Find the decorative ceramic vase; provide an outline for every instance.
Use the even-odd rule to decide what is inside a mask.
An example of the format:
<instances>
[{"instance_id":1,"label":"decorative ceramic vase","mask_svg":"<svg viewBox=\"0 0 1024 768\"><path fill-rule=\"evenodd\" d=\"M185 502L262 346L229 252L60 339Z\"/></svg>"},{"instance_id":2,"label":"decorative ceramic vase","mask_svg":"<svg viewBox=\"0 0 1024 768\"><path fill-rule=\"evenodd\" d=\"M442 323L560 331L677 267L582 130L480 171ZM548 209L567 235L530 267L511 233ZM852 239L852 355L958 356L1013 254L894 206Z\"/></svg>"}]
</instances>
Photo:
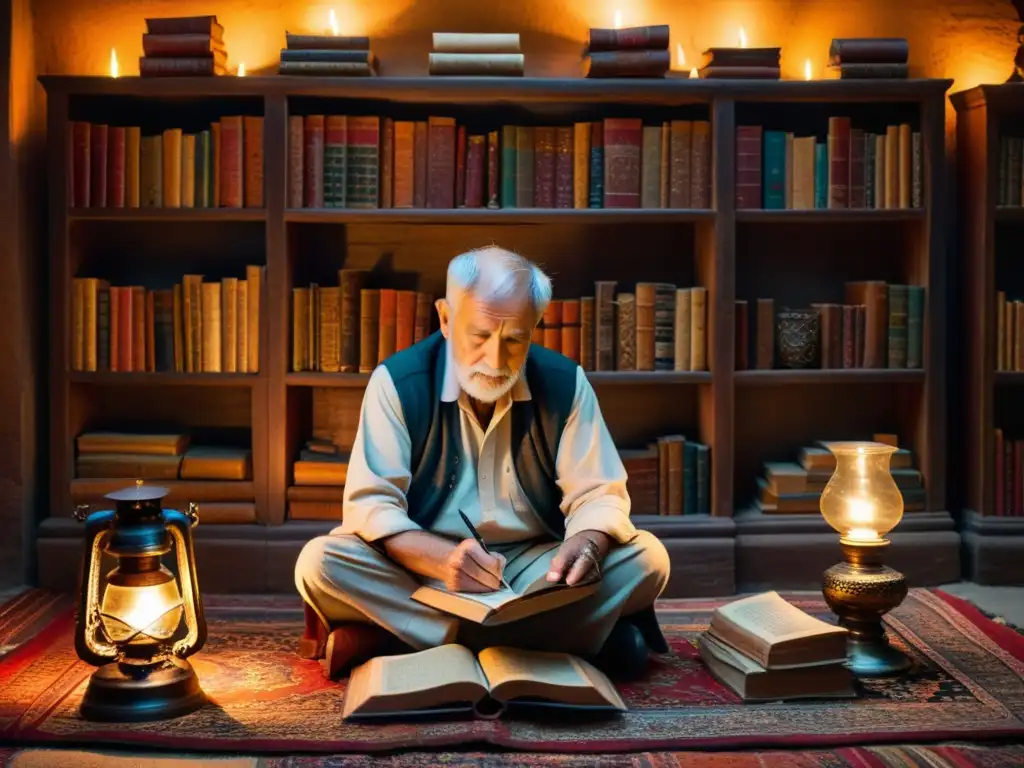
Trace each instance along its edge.
<instances>
[{"instance_id":1,"label":"decorative ceramic vase","mask_svg":"<svg viewBox=\"0 0 1024 768\"><path fill-rule=\"evenodd\" d=\"M796 369L815 367L818 358L820 331L820 316L816 309L800 309L796 310L784 309L777 316L777 336L778 356L782 367Z\"/></svg>"}]
</instances>

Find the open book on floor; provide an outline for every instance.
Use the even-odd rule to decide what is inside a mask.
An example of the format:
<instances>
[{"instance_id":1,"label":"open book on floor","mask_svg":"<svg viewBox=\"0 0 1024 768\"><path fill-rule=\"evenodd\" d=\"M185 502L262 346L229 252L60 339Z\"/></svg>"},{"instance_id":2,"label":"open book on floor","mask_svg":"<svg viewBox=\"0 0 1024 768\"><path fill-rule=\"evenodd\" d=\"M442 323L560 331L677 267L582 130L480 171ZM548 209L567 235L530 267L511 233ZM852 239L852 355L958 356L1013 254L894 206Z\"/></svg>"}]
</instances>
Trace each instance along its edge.
<instances>
[{"instance_id":1,"label":"open book on floor","mask_svg":"<svg viewBox=\"0 0 1024 768\"><path fill-rule=\"evenodd\" d=\"M551 583L546 580L546 574L542 574L537 580L515 590L504 588L493 592L483 593L449 592L438 582L430 582L416 590L412 595L412 599L447 613L487 626L497 626L572 603L593 594L599 586L600 581L598 576L570 586L562 582Z\"/></svg>"},{"instance_id":2,"label":"open book on floor","mask_svg":"<svg viewBox=\"0 0 1024 768\"><path fill-rule=\"evenodd\" d=\"M509 707L548 707L611 713L626 711L626 707L614 686L604 674L585 661L569 654L527 651L504 647L487 648L476 655L464 646L448 644L416 653L375 658L353 669L345 694L342 717L346 720L373 719L394 719L429 714L460 713L493 720Z\"/></svg>"}]
</instances>

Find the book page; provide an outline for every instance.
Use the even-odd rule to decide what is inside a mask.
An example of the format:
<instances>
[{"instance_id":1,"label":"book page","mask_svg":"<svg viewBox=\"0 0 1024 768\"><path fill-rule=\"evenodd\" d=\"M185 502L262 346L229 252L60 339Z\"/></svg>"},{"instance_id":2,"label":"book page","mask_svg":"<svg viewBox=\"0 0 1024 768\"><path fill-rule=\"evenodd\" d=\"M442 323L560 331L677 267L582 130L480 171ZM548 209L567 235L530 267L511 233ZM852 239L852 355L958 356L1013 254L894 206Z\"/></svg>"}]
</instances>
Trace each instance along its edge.
<instances>
[{"instance_id":1,"label":"book page","mask_svg":"<svg viewBox=\"0 0 1024 768\"><path fill-rule=\"evenodd\" d=\"M381 666L380 689L378 693L388 694L430 690L455 682L475 682L486 685L477 661L472 652L460 645L448 644L420 652L396 656L380 657L374 660Z\"/></svg>"},{"instance_id":2,"label":"book page","mask_svg":"<svg viewBox=\"0 0 1024 768\"><path fill-rule=\"evenodd\" d=\"M601 680L595 682L589 665L569 654L521 650L507 647L492 647L479 652L479 663L489 683L492 697L503 702L522 698L537 698L580 707L609 706L621 709L625 708L611 684L603 685ZM598 678L603 678L600 672L593 670Z\"/></svg>"},{"instance_id":3,"label":"book page","mask_svg":"<svg viewBox=\"0 0 1024 768\"><path fill-rule=\"evenodd\" d=\"M346 690L343 717L432 708L445 704L461 702L473 702L487 693L487 682L472 652L460 645L449 644L419 652L397 656L375 658L355 668L352 673Z\"/></svg>"},{"instance_id":4,"label":"book page","mask_svg":"<svg viewBox=\"0 0 1024 768\"><path fill-rule=\"evenodd\" d=\"M735 601L718 609L716 613L733 624L742 631L773 644L788 640L847 633L845 629L831 625L808 614L783 599L777 592L773 591Z\"/></svg>"},{"instance_id":5,"label":"book page","mask_svg":"<svg viewBox=\"0 0 1024 768\"><path fill-rule=\"evenodd\" d=\"M554 589L573 589L593 583L598 578L595 572L591 571L587 578L571 586L567 585L564 581L556 582L549 582L546 577L546 573L542 574L531 583L522 588L521 595L526 596Z\"/></svg>"}]
</instances>

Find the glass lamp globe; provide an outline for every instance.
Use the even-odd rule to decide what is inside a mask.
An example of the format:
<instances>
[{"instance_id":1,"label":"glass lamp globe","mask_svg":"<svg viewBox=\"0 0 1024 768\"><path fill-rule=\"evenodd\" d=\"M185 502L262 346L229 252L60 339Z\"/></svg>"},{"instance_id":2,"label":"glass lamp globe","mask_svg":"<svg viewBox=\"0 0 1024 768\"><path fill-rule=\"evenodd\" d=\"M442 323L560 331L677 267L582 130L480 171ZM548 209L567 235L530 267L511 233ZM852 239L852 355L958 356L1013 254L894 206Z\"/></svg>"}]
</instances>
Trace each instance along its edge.
<instances>
[{"instance_id":1,"label":"glass lamp globe","mask_svg":"<svg viewBox=\"0 0 1024 768\"><path fill-rule=\"evenodd\" d=\"M895 447L877 442L831 442L826 445L836 458L836 468L820 497L820 510L826 522L841 535L842 540L865 543L878 542L900 522L903 514L903 497L891 474L890 463Z\"/></svg>"},{"instance_id":2,"label":"glass lamp globe","mask_svg":"<svg viewBox=\"0 0 1024 768\"><path fill-rule=\"evenodd\" d=\"M100 611L100 617L104 631L112 643L144 644L168 641L174 634L183 618L184 607L174 575L162 564L158 570L143 574L124 573L120 567L113 569L108 576Z\"/></svg>"}]
</instances>

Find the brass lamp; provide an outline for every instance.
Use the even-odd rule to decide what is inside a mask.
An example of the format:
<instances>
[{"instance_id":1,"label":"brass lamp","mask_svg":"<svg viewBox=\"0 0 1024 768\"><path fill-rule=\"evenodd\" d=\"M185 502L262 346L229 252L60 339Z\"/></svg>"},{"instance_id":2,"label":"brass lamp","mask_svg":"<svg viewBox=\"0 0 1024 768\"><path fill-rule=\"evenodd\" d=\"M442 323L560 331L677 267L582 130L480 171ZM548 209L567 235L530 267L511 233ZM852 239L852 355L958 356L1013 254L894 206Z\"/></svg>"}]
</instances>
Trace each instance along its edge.
<instances>
[{"instance_id":1,"label":"brass lamp","mask_svg":"<svg viewBox=\"0 0 1024 768\"><path fill-rule=\"evenodd\" d=\"M201 649L206 640L206 626L197 582L191 528L198 523L198 507L190 503L187 513L162 509L161 502L168 492L167 488L146 486L139 480L135 486L108 494L116 509L88 513L88 506L77 507L74 517L85 524L82 587L75 634L75 648L79 658L99 668L91 676L80 708L81 715L87 720L133 722L170 718L186 714L202 706L207 701L187 657ZM176 557L177 577L161 563L161 557L173 550ZM103 554L115 557L118 565L105 575L101 573Z\"/></svg>"},{"instance_id":2,"label":"brass lamp","mask_svg":"<svg viewBox=\"0 0 1024 768\"><path fill-rule=\"evenodd\" d=\"M884 552L891 542L883 537L898 524L903 515L903 498L890 470L891 456L897 449L889 445L873 442L834 442L826 445L836 458L836 469L821 495L820 510L825 520L839 533L843 561L831 567L824 573L823 592L826 602L849 632L847 664L856 676L877 677L897 675L909 668L911 660L888 643L881 619L883 615L902 603L908 592L905 576L882 563Z\"/></svg>"}]
</instances>

